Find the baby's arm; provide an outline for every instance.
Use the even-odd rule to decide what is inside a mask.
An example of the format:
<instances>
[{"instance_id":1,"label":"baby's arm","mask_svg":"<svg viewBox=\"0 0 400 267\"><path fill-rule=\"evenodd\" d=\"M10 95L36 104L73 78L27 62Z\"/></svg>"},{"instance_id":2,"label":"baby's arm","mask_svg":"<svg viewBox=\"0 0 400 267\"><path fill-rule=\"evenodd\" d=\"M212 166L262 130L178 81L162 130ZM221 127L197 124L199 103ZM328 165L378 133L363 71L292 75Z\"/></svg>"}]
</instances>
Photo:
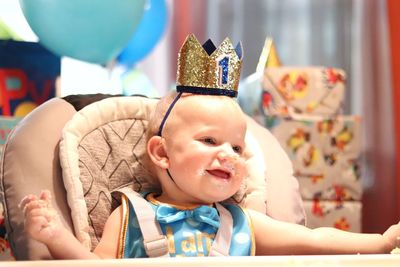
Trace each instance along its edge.
<instances>
[{"instance_id":1,"label":"baby's arm","mask_svg":"<svg viewBox=\"0 0 400 267\"><path fill-rule=\"evenodd\" d=\"M249 211L254 226L256 245L256 255L269 255L318 254L322 255L327 254L355 254L357 253L366 254L388 253L394 248L396 236L400 236L400 225L398 224L393 226L383 234L360 234L343 231L333 228L326 227L313 229L310 229L300 225L287 223L274 220L260 213L253 211Z\"/></svg>"},{"instance_id":2,"label":"baby's arm","mask_svg":"<svg viewBox=\"0 0 400 267\"><path fill-rule=\"evenodd\" d=\"M115 209L107 220L105 225L103 231L102 237L99 243L93 252L102 258L117 258L118 249L119 241L119 237L122 225L121 226L122 218L122 206Z\"/></svg>"},{"instance_id":3,"label":"baby's arm","mask_svg":"<svg viewBox=\"0 0 400 267\"><path fill-rule=\"evenodd\" d=\"M43 243L47 246L52 256L56 259L82 259L99 258L98 256L92 253L79 242L71 232L64 227L56 210L51 205L51 196L49 191L42 191L39 196L33 195L28 195L22 199L19 205L23 211L25 218L25 230L31 238Z\"/></svg>"}]
</instances>

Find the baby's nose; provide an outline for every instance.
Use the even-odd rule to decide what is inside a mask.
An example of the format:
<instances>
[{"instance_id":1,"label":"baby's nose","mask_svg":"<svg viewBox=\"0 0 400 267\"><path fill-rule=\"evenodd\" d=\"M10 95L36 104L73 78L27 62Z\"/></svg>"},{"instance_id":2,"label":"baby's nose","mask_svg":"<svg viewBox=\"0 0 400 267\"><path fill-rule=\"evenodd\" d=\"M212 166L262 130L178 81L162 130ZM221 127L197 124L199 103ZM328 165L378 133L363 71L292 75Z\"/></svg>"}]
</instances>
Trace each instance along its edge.
<instances>
[{"instance_id":1,"label":"baby's nose","mask_svg":"<svg viewBox=\"0 0 400 267\"><path fill-rule=\"evenodd\" d=\"M218 161L220 166L222 166L231 172L231 174L235 174L236 173L236 169L238 156L236 153L229 153L224 151L220 151L217 155L217 161Z\"/></svg>"},{"instance_id":2,"label":"baby's nose","mask_svg":"<svg viewBox=\"0 0 400 267\"><path fill-rule=\"evenodd\" d=\"M223 150L219 152L218 152L217 156L219 160L224 161L232 161L236 160L238 156L233 150L234 149L229 149L231 150Z\"/></svg>"}]
</instances>

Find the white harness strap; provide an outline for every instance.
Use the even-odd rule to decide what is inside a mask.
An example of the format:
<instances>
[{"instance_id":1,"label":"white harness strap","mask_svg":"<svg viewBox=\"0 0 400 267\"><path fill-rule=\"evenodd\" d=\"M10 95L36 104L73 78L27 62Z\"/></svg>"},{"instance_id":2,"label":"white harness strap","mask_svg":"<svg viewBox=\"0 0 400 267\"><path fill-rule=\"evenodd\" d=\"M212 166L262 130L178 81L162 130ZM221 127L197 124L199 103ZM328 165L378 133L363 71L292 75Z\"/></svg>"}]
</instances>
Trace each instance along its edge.
<instances>
[{"instance_id":1,"label":"white harness strap","mask_svg":"<svg viewBox=\"0 0 400 267\"><path fill-rule=\"evenodd\" d=\"M120 190L127 196L134 208L140 228L144 241L144 247L146 254L150 257L169 257L168 241L166 237L162 232L159 224L155 220L155 212L147 201L138 193L128 188L124 188Z\"/></svg>"},{"instance_id":2,"label":"white harness strap","mask_svg":"<svg viewBox=\"0 0 400 267\"><path fill-rule=\"evenodd\" d=\"M229 251L230 247L233 228L233 221L231 213L219 203L216 203L216 207L219 213L220 217L220 226L217 232L209 253L209 256L229 256Z\"/></svg>"},{"instance_id":3,"label":"white harness strap","mask_svg":"<svg viewBox=\"0 0 400 267\"><path fill-rule=\"evenodd\" d=\"M168 241L166 237L162 232L159 224L155 218L155 212L151 206L140 194L129 188L124 188L119 190L126 195L130 201L136 213L137 218L144 240L144 246L146 253L149 257L170 257L168 246ZM218 229L210 250L209 256L229 256L229 252L233 228L233 220L229 211L220 204L216 202L216 207L220 216L220 223L221 227Z\"/></svg>"}]
</instances>

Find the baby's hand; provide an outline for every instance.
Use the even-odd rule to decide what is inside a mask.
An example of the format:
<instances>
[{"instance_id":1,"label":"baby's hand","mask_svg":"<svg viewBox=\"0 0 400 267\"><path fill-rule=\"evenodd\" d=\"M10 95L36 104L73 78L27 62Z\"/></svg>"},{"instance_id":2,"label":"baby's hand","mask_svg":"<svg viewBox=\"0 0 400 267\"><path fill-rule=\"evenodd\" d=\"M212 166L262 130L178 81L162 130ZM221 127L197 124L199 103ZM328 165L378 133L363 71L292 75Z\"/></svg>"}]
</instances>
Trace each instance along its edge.
<instances>
[{"instance_id":1,"label":"baby's hand","mask_svg":"<svg viewBox=\"0 0 400 267\"><path fill-rule=\"evenodd\" d=\"M42 191L39 196L33 195L28 195L21 200L19 206L22 210L24 214L25 219L24 224L25 230L30 236L38 241L48 244L54 239L63 227L58 214L56 210L51 206L51 195L49 191Z\"/></svg>"},{"instance_id":2,"label":"baby's hand","mask_svg":"<svg viewBox=\"0 0 400 267\"><path fill-rule=\"evenodd\" d=\"M385 231L383 235L389 242L393 249L400 245L399 243L400 237L400 221L399 223L391 226Z\"/></svg>"}]
</instances>

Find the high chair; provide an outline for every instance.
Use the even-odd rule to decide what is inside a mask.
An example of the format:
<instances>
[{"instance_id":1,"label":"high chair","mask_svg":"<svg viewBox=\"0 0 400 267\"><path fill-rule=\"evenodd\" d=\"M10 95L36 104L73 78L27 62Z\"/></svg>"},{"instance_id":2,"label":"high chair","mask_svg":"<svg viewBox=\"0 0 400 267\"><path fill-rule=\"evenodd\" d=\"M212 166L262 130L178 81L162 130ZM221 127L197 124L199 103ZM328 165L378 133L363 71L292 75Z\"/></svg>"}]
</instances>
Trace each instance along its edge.
<instances>
[{"instance_id":1,"label":"high chair","mask_svg":"<svg viewBox=\"0 0 400 267\"><path fill-rule=\"evenodd\" d=\"M45 246L27 237L23 228L23 215L17 204L26 194L38 194L41 190L48 189L52 195L52 204L60 214L63 224L88 248L93 250L101 237L104 224L111 211L119 205L119 194L115 193L118 189L127 189L139 192L152 188L157 190L157 185L148 180L149 173L143 166L142 162L145 151L145 132L149 117L158 100L139 96L115 96L99 95L76 95L63 98L54 98L41 105L24 118L12 131L5 146L1 165L0 192L5 211L5 223L11 248L17 260L32 260L51 259L49 252ZM248 132L246 139L246 162L249 173L238 193L229 200L245 207L260 211L276 219L305 225L305 217L297 181L293 176L291 163L285 153L271 133L259 125L251 118L247 116Z\"/></svg>"}]
</instances>

